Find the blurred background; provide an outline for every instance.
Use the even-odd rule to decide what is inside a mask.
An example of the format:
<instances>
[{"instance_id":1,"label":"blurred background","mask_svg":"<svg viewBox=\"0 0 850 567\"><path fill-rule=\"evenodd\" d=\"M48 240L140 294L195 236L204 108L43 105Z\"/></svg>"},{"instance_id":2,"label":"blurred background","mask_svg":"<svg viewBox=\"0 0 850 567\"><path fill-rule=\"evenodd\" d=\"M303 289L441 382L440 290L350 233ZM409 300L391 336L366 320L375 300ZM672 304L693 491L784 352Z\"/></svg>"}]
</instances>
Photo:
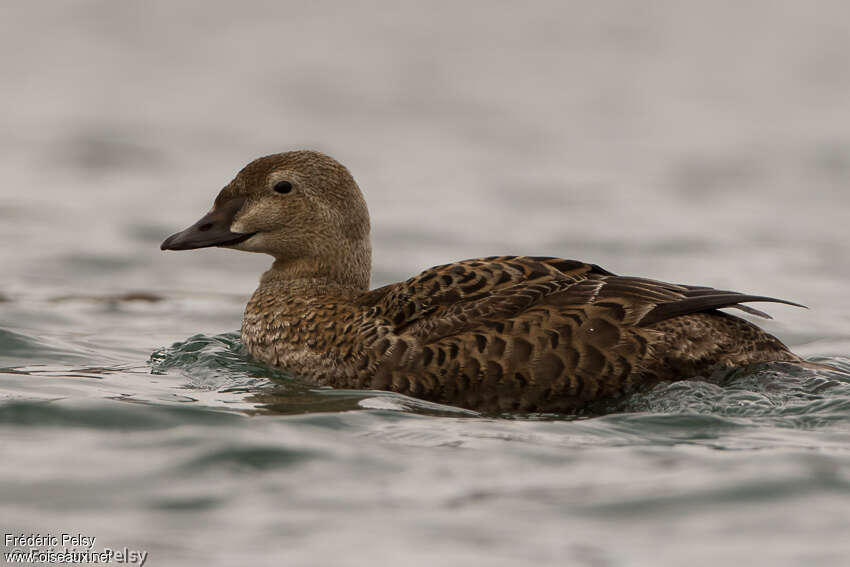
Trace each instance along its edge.
<instances>
[{"instance_id":1,"label":"blurred background","mask_svg":"<svg viewBox=\"0 0 850 567\"><path fill-rule=\"evenodd\" d=\"M375 285L448 260L498 253L550 254L593 261L615 271L786 296L818 308L819 316L850 305L845 293L850 162L850 11L844 2L511 2L122 2L76 0L51 4L50 10L27 2L5 2L2 20L0 144L2 237L0 287L6 294L125 290L193 290L249 293L267 259L215 249L177 256L157 250L163 237L194 221L241 166L257 156L298 148L315 148L348 165L365 192L373 217ZM811 325L806 312L794 325Z\"/></svg>"},{"instance_id":2,"label":"blurred background","mask_svg":"<svg viewBox=\"0 0 850 567\"><path fill-rule=\"evenodd\" d=\"M271 2L70 0L46 3L10 0L0 8L0 305L1 401L59 400L55 415L26 404L7 411L16 458L0 469L4 512L28 531L46 531L46 517L70 530L87 529L115 545L147 546L160 561L240 563L253 548L253 564L272 563L271 548L302 564L368 564L369 555L351 551L382 532L382 553L404 564L473 564L487 552L492 565L527 560L593 565L680 564L688 553L706 551L689 565L712 565L724 555L705 536L747 551L755 540L770 565L831 562L846 552L847 457L786 456L786 452L846 443L846 425L802 439L794 429L750 430L743 442L735 421L697 423L698 433L673 433L658 424L629 422L559 424L454 422L360 411L328 420L254 419L208 431L205 416L167 413L183 402L206 408L254 408L244 397L257 373L238 374L219 359L150 376L147 357L160 347L202 332L202 341L238 328L244 303L270 259L226 250L162 253L159 242L195 221L242 166L257 156L305 147L326 152L349 167L363 190L372 213L374 286L400 280L437 263L492 254L554 255L594 262L614 272L775 296L807 304L810 311L771 304L767 326L803 356L850 353L850 4L840 1L657 1ZM800 489L808 497L756 496L769 469L778 495ZM713 448L770 448L764 462L750 452L721 458ZM772 548L782 530L805 535L820 551L788 540ZM270 462L243 448L273 443ZM107 471L117 457L140 473ZM302 460L310 463L287 477L279 468ZM680 442L696 444L683 453L662 449ZM618 543L599 543L610 528L618 530ZM108 399L143 402L152 406L109 405ZM31 429L45 420L68 430ZM638 508L649 511L638 525L629 520ZM701 508L717 496L730 506ZM267 475L240 468L246 459ZM324 498L309 491L320 478ZM447 454L435 447L473 448ZM750 407L750 398L723 407ZM680 510L700 510L681 522Z\"/></svg>"}]
</instances>

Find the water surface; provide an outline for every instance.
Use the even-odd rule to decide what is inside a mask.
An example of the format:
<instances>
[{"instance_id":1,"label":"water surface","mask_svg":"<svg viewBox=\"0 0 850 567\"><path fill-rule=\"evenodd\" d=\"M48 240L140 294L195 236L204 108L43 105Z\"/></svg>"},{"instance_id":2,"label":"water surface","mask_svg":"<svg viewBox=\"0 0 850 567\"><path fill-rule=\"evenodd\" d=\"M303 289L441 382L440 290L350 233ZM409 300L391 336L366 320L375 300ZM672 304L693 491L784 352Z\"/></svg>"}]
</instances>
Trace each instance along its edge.
<instances>
[{"instance_id":1,"label":"water surface","mask_svg":"<svg viewBox=\"0 0 850 567\"><path fill-rule=\"evenodd\" d=\"M41 8L26 2L9 2L0 27L0 173L0 448L0 526L5 532L96 535L96 546L149 551L147 565L585 565L589 566L840 565L850 561L850 263L850 58L850 12L844 3L604 3L371 3L205 3L152 1L138 4L85 0ZM376 287L451 260L494 254L554 255L591 261L615 272L781 297L807 304L808 310L769 305L774 320L759 322L800 354L836 369L817 371L784 364L764 365L709 379L663 384L621 402L606 416L486 416L386 393L323 390L249 360L237 339L242 309L268 259L219 249L167 255L157 249L163 237L195 221L242 164L259 155L303 147L324 150L351 167L372 209Z\"/></svg>"}]
</instances>

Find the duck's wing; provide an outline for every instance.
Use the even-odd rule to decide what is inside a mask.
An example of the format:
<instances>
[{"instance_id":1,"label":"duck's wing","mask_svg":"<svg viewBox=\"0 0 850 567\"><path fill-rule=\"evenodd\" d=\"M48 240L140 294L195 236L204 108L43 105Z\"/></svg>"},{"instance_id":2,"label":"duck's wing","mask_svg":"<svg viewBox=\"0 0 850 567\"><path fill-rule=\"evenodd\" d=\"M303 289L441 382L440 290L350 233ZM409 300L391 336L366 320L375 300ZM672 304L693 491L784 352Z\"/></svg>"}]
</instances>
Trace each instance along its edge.
<instances>
[{"instance_id":1,"label":"duck's wing","mask_svg":"<svg viewBox=\"0 0 850 567\"><path fill-rule=\"evenodd\" d=\"M486 322L494 323L515 317L535 305L554 307L584 317L602 310L622 326L645 327L674 317L729 307L734 307L765 318L769 315L740 304L747 302L771 302L802 306L785 300L699 286L688 286L635 277L618 276L593 264L556 258L507 256L474 259L431 268L406 281L374 290L361 298L361 302L373 309L372 315L389 321L397 333L410 333L426 343L475 328Z\"/></svg>"},{"instance_id":2,"label":"duck's wing","mask_svg":"<svg viewBox=\"0 0 850 567\"><path fill-rule=\"evenodd\" d=\"M768 314L741 304L748 302L768 302L779 303L801 307L805 306L785 300L764 296L748 294L702 286L692 286L669 283L650 279L624 276L601 277L597 282L580 282L567 291L567 296L574 295L584 299L584 305L588 306L592 305L619 306L623 313L623 323L641 327L645 327L671 318L729 307L740 309L748 313L770 319ZM590 297L583 288L590 288L594 290Z\"/></svg>"},{"instance_id":3,"label":"duck's wing","mask_svg":"<svg viewBox=\"0 0 850 567\"><path fill-rule=\"evenodd\" d=\"M805 305L781 299L766 296L754 295L702 286L694 286L670 284L663 282L638 278L622 278L646 282L642 285L666 287L676 296L681 296L669 301L661 301L653 308L639 322L639 326L647 326L671 318L688 314L724 308L734 308L756 316L768 319L772 318L769 314L742 304L749 302L765 302L778 303L805 308Z\"/></svg>"},{"instance_id":4,"label":"duck's wing","mask_svg":"<svg viewBox=\"0 0 850 567\"><path fill-rule=\"evenodd\" d=\"M740 336L706 336L704 341L689 341L694 333L711 333L714 327L704 321L664 328L664 321L689 314L734 306L747 301L789 302L766 297L615 275L591 264L551 258L501 257L461 262L433 268L409 280L370 292L360 299L370 308L366 338L374 341L361 361L369 370L369 387L396 391L471 408L504 411L571 411L588 401L626 391L645 379L691 375L718 361L725 351L767 346L775 352L788 353L783 344L740 319ZM666 340L685 345L666 357L655 359L656 346ZM669 336L691 328L689 336Z\"/></svg>"},{"instance_id":5,"label":"duck's wing","mask_svg":"<svg viewBox=\"0 0 850 567\"><path fill-rule=\"evenodd\" d=\"M551 257L495 256L466 260L430 268L405 281L374 289L360 297L359 304L371 307L370 316L388 319L397 331L406 328L444 309L462 304L472 305L479 301L489 298L498 292L522 286L557 280L576 282L591 276L610 276L614 274L593 264Z\"/></svg>"}]
</instances>

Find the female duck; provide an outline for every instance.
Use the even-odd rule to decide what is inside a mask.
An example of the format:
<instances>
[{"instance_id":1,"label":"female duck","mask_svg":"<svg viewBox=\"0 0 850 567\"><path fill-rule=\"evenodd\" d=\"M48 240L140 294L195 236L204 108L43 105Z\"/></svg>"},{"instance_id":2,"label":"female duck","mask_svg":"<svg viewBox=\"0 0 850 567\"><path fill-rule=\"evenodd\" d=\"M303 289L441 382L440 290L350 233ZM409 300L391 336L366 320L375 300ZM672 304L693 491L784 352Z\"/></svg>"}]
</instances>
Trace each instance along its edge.
<instances>
[{"instance_id":1,"label":"female duck","mask_svg":"<svg viewBox=\"0 0 850 567\"><path fill-rule=\"evenodd\" d=\"M215 246L269 254L275 258L246 307L241 334L248 351L258 360L330 387L390 390L429 400L484 411L573 412L596 400L618 396L651 383L703 375L715 369L768 361L802 362L782 342L754 325L717 309L731 306L756 315L767 316L740 303L762 301L796 304L766 297L615 275L593 264L556 258L511 256L472 259L431 268L405 281L369 291L371 254L369 214L363 196L348 170L330 157L313 151L297 151L262 157L248 164L218 195L212 210L194 225L164 240L162 250L183 250Z\"/></svg>"}]
</instances>

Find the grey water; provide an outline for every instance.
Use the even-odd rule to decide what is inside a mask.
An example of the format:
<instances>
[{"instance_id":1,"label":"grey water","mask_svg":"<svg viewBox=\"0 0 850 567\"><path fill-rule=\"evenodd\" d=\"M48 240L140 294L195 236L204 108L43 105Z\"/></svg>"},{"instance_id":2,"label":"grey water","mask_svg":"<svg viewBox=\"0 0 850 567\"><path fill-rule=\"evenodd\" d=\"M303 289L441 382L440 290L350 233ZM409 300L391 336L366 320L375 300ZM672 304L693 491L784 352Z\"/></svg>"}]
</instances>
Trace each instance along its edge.
<instances>
[{"instance_id":1,"label":"grey water","mask_svg":"<svg viewBox=\"0 0 850 567\"><path fill-rule=\"evenodd\" d=\"M4 2L0 24L0 499L2 534L97 537L91 550L146 550L146 565L580 565L585 566L850 565L850 128L850 8L843 2L435 2L303 3L80 0L46 3ZM258 155L306 147L325 151L350 167L371 206L375 286L398 281L434 264L492 254L553 255L595 262L614 272L781 297L806 304L809 310L770 304L771 321L758 321L798 353L835 371L774 364L658 386L595 416L487 416L386 393L321 389L250 360L237 340L242 310L268 258L222 250L162 254L159 241L196 220L240 167Z\"/></svg>"}]
</instances>

